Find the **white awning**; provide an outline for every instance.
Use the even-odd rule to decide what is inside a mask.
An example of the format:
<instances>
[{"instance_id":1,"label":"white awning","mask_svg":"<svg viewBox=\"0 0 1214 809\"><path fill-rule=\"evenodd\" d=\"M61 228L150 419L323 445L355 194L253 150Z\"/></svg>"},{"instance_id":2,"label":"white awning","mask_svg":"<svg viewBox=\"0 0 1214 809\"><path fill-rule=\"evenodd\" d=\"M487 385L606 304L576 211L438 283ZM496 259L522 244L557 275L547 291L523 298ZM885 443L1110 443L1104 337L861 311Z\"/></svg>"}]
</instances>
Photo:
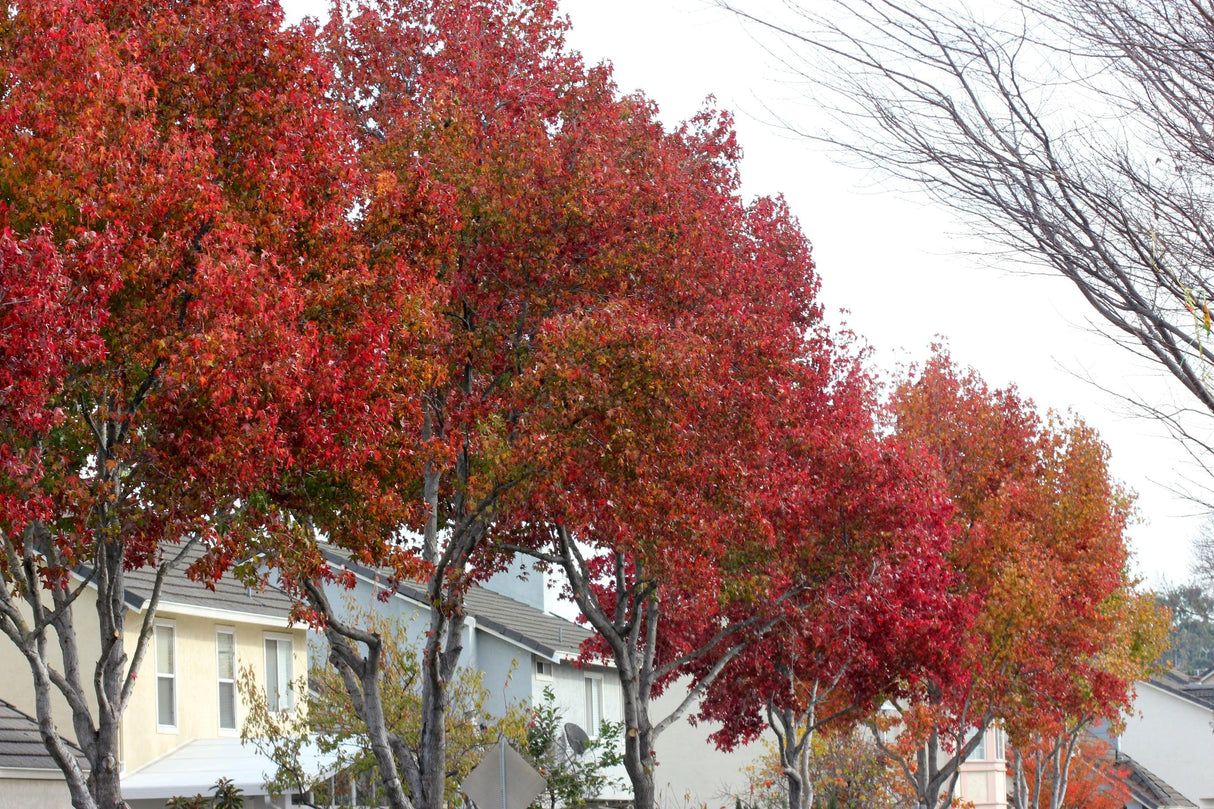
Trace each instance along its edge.
<instances>
[{"instance_id":1,"label":"white awning","mask_svg":"<svg viewBox=\"0 0 1214 809\"><path fill-rule=\"evenodd\" d=\"M243 745L238 738L193 739L165 755L122 777L122 791L124 799L165 799L176 796L209 795L219 778L228 778L247 796L267 794L264 785L267 776L277 771L276 764L251 745ZM305 772L314 773L319 780L332 774L337 758L337 753L321 753L314 744L307 744L302 752L301 761Z\"/></svg>"}]
</instances>

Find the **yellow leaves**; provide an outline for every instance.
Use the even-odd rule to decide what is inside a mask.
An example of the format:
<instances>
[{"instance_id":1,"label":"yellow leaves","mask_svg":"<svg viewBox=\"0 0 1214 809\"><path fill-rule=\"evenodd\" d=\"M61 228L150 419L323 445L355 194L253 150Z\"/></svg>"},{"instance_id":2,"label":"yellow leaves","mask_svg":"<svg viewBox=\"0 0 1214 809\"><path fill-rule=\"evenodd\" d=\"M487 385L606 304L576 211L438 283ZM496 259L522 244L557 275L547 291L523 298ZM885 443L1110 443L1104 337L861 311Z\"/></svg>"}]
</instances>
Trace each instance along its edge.
<instances>
[{"instance_id":1,"label":"yellow leaves","mask_svg":"<svg viewBox=\"0 0 1214 809\"><path fill-rule=\"evenodd\" d=\"M388 196L395 192L399 186L398 176L395 172L385 170L380 172L375 176L374 185L374 189L377 196Z\"/></svg>"},{"instance_id":2,"label":"yellow leaves","mask_svg":"<svg viewBox=\"0 0 1214 809\"><path fill-rule=\"evenodd\" d=\"M985 599L965 652L965 666L975 674L973 686L983 705L1027 734L1076 711L1113 715L1125 704L1128 690L1158 652L1160 618L1146 610L1127 573L1126 527L1132 514L1132 496L1109 475L1108 451L1094 430L1077 418L1050 413L1043 417L1013 389L992 392L974 371L955 367L945 352L939 352L895 393L893 404L899 430L926 445L941 462L965 533L953 552L954 561L964 572L969 587Z\"/></svg>"}]
</instances>

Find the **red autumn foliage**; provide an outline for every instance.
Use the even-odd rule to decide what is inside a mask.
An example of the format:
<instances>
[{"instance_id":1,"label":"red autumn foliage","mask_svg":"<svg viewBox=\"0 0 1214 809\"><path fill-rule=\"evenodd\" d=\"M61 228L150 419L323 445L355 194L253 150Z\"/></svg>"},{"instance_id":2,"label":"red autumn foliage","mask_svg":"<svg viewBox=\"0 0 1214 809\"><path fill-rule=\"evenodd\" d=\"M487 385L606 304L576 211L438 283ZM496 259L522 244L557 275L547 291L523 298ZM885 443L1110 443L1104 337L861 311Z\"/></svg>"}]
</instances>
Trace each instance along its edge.
<instances>
[{"instance_id":1,"label":"red autumn foliage","mask_svg":"<svg viewBox=\"0 0 1214 809\"><path fill-rule=\"evenodd\" d=\"M1058 804L1074 809L1122 809L1134 800L1126 779L1132 769L1126 762L1117 760L1109 744L1101 739L1082 731L1069 758L1063 750L1052 745L1044 745L1022 752L1026 805L1054 805L1052 801L1059 790L1061 780L1065 783ZM1015 809L1029 809L1013 800L1011 804ZM1041 803L1032 800L1032 796L1040 796ZM1064 771L1065 779L1059 777ZM1008 773L1015 778L1015 772Z\"/></svg>"},{"instance_id":2,"label":"red autumn foliage","mask_svg":"<svg viewBox=\"0 0 1214 809\"><path fill-rule=\"evenodd\" d=\"M1128 571L1125 531L1132 499L1109 475L1107 450L1092 430L1076 418L1042 417L1014 389L991 391L975 372L957 368L945 352L939 351L897 389L891 405L900 435L936 456L946 480L959 533L949 560L962 577L964 591L980 599L981 607L963 640L958 661L966 677L927 693L927 698L900 705L903 731L889 751L903 762L921 802L934 806L951 801L957 766L977 742L976 732L998 719L1015 745L1053 737L1075 723L1102 717L1114 720L1130 701L1133 685L1157 657L1160 638L1158 612L1135 589ZM915 763L922 752L934 761L926 770Z\"/></svg>"},{"instance_id":3,"label":"red autumn foliage","mask_svg":"<svg viewBox=\"0 0 1214 809\"><path fill-rule=\"evenodd\" d=\"M324 421L344 406L318 371L333 361L313 307L334 294L328 282L346 274L342 250L350 198L349 132L325 95L325 75L309 30L284 29L277 5L249 0L223 4L35 0L8 5L0 31L0 245L0 534L4 539L5 613L0 628L27 658L39 698L36 713L77 806L116 806L120 803L118 729L148 637L127 632L123 604L125 570L169 561L183 537L225 546L195 572L208 575L225 567L260 518L249 506L260 491L293 465L332 451ZM96 588L100 660L79 660L71 604L82 585L66 574L75 567ZM67 702L91 772L87 782L73 756L58 744L49 704L52 689ZM314 434L300 439L302 423L315 426ZM56 652L29 639L47 636Z\"/></svg>"},{"instance_id":4,"label":"red autumn foliage","mask_svg":"<svg viewBox=\"0 0 1214 809\"><path fill-rule=\"evenodd\" d=\"M663 160L666 228L678 227L677 275L667 278L660 267L646 277L661 293L620 302L629 308L572 327L563 353L543 357L545 378L559 381L558 398L546 411L545 473L516 518L523 540L545 548L540 556L566 570L571 593L601 637L591 654L611 660L622 673L627 722L625 762L640 806L653 798L653 741L686 706L662 720L648 716L649 700L680 674L697 677L697 695L745 648L790 613L826 620L828 600L845 592L862 599L869 575L907 596L900 608L915 612L922 632L941 629L961 616L940 582L942 552L947 546L947 511L929 470L875 437L871 392L857 361L822 325L808 245L782 203L765 199L746 207L737 196L735 140L727 121L704 115L662 145L679 157ZM876 627L885 620L872 613L867 659L856 668L857 689L866 676L889 682L894 646L911 653L902 636L879 641ZM880 576L868 571L889 539L904 543L890 549ZM938 649L924 655L947 661L943 632Z\"/></svg>"},{"instance_id":5,"label":"red autumn foliage","mask_svg":"<svg viewBox=\"0 0 1214 809\"><path fill-rule=\"evenodd\" d=\"M750 429L731 407L758 414L777 393L785 374L804 346L800 331L816 323L807 245L781 202L766 199L747 207L736 197L738 149L728 117L710 110L672 133L662 128L651 105L639 97L619 97L605 67L587 69L565 47L555 2L483 2L343 5L324 34L337 81L334 91L358 126L359 206L352 249L374 277L399 279L431 317L418 344L395 348L370 398L392 414L372 443L361 434L344 433L345 441L368 448L361 460L318 484L310 474L288 475L270 497L284 513L283 529L316 524L357 557L423 579L432 605L423 675L420 743L413 749L377 730L376 753L392 805L408 805L401 782L423 807L442 801L442 692L461 653L464 588L501 568L514 544L544 549L537 527L560 522L610 532L669 517L673 529L651 547L669 555L668 576L715 575L714 550L728 547L726 528L746 523L725 507L745 501L736 489L720 488L746 460ZM368 725L377 726L376 638L336 619L321 586L326 573L310 537L284 531L274 542L290 581L307 600L364 707ZM696 511L670 508L684 490L696 496ZM376 322L401 322L399 310L374 310ZM687 539L685 553L668 543L675 536Z\"/></svg>"}]
</instances>

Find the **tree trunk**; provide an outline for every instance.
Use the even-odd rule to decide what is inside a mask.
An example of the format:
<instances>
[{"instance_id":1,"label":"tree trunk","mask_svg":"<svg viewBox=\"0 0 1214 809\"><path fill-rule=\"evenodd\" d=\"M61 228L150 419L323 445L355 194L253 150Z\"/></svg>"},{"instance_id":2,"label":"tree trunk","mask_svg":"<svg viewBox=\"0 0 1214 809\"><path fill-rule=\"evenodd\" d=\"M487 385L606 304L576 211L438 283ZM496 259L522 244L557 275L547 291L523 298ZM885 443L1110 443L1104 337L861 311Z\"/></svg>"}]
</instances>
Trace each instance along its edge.
<instances>
[{"instance_id":1,"label":"tree trunk","mask_svg":"<svg viewBox=\"0 0 1214 809\"><path fill-rule=\"evenodd\" d=\"M305 580L302 584L302 592L310 604L327 618L325 633L329 643L329 660L340 675L355 712L365 724L386 800L391 809L416 809L408 794L416 795L422 790L416 763L401 741L389 731L381 699L379 662L382 649L382 641L379 636L342 622L335 614L320 582ZM360 644L366 648L366 655L362 654L354 644Z\"/></svg>"},{"instance_id":2,"label":"tree trunk","mask_svg":"<svg viewBox=\"0 0 1214 809\"><path fill-rule=\"evenodd\" d=\"M654 738L648 714L648 699L641 696L634 678L630 684L623 684L625 721L626 727L624 759L624 765L633 789L634 797L633 801L634 809L654 809L656 802L655 773L656 765L653 748Z\"/></svg>"},{"instance_id":3,"label":"tree trunk","mask_svg":"<svg viewBox=\"0 0 1214 809\"><path fill-rule=\"evenodd\" d=\"M788 773L787 777L788 801L789 809L810 809L813 799L813 793L812 789L802 789L802 785L799 779Z\"/></svg>"},{"instance_id":4,"label":"tree trunk","mask_svg":"<svg viewBox=\"0 0 1214 809\"><path fill-rule=\"evenodd\" d=\"M552 557L530 551L534 556L564 569L572 595L582 614L608 645L620 679L623 697L625 738L624 765L633 788L635 809L653 809L656 799L654 746L660 734L683 715L742 648L739 642L724 652L711 669L685 696L670 714L654 724L649 712L655 683L678 671L679 661L657 666L656 659L661 619L661 604L656 583L646 580L641 562L634 558L630 562L622 551L613 551L615 593L608 604L601 602L591 586L595 578L567 528L558 523L553 526L559 552ZM759 625L749 619L724 629L701 647L682 658L682 664L709 652L738 629L753 626L753 637L762 636L775 622Z\"/></svg>"},{"instance_id":5,"label":"tree trunk","mask_svg":"<svg viewBox=\"0 0 1214 809\"><path fill-rule=\"evenodd\" d=\"M785 777L788 797L788 809L811 809L815 796L815 789L809 775L809 758L813 736L817 726L817 705L819 698L819 683L814 681L808 707L801 712L788 707L780 708L769 698L766 704L766 713L769 727L776 736L780 767ZM790 668L783 671L788 681L791 695L796 686L795 674Z\"/></svg>"},{"instance_id":6,"label":"tree trunk","mask_svg":"<svg viewBox=\"0 0 1214 809\"><path fill-rule=\"evenodd\" d=\"M430 625L423 664L422 703L422 720L419 755L423 793L414 800L419 809L443 809L445 802L446 774L446 748L445 721L448 699L448 685L462 654L462 634L464 626L462 595L453 615L449 615L443 598L444 582L440 580L431 585L431 600Z\"/></svg>"},{"instance_id":7,"label":"tree trunk","mask_svg":"<svg viewBox=\"0 0 1214 809\"><path fill-rule=\"evenodd\" d=\"M789 809L811 809L815 795L815 789L809 777L808 758L810 744L814 730L814 709L812 705L807 714L798 715L790 709L777 710L769 702L768 709L769 725L777 737L781 768L785 776Z\"/></svg>"},{"instance_id":8,"label":"tree trunk","mask_svg":"<svg viewBox=\"0 0 1214 809\"><path fill-rule=\"evenodd\" d=\"M92 766L89 776L89 788L98 809L123 809L127 806L122 797L120 773L120 763L115 754L120 751L119 727L117 722L102 720L96 734L98 757L97 761L91 762Z\"/></svg>"}]
</instances>

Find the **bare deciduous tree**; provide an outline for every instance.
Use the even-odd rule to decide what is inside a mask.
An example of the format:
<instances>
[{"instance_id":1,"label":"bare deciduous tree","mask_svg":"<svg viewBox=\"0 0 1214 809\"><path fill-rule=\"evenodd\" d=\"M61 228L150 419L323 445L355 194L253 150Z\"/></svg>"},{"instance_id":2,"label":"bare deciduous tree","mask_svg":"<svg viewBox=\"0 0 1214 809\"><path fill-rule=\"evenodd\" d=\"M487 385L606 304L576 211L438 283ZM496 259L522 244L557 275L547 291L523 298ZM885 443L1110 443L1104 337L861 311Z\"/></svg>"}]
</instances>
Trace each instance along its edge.
<instances>
[{"instance_id":1,"label":"bare deciduous tree","mask_svg":"<svg viewBox=\"0 0 1214 809\"><path fill-rule=\"evenodd\" d=\"M1197 406L1169 412L1157 403L1142 403L1173 430L1207 466L1213 444L1191 414L1214 415L1211 375L1214 347L1209 298L1214 297L1214 225L1210 215L1214 184L1214 3L1204 0L1058 0L1000 8L984 17L960 5L900 0L837 0L810 3L785 0L761 12L751 3L717 1L771 36L771 46L832 114L835 125L812 131L787 122L805 135L844 148L848 155L925 190L969 221L1007 260L1051 268L1072 281L1122 344L1163 367L1186 388Z\"/></svg>"}]
</instances>

